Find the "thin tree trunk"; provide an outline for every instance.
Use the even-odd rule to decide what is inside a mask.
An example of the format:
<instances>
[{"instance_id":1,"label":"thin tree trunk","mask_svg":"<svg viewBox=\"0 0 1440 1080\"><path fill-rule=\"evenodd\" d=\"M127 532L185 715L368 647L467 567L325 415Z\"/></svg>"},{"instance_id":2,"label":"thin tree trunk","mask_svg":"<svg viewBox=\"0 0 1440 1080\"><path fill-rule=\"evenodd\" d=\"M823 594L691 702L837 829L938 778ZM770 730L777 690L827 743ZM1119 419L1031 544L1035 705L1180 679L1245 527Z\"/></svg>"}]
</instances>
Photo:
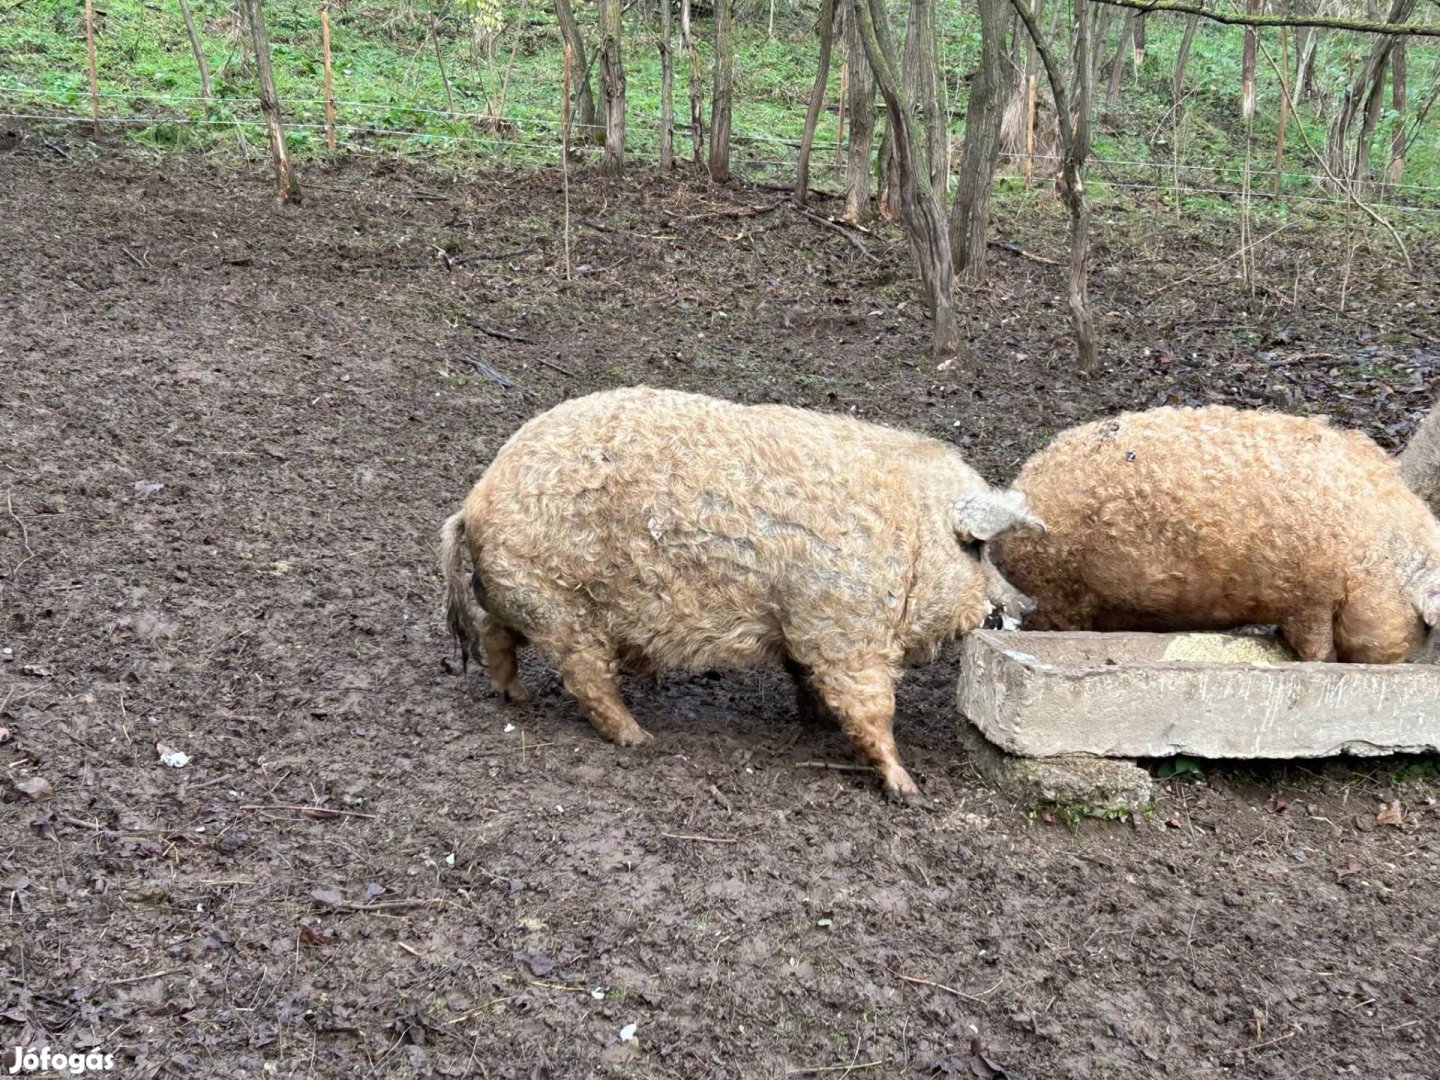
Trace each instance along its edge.
<instances>
[{"instance_id":1,"label":"thin tree trunk","mask_svg":"<svg viewBox=\"0 0 1440 1080\"><path fill-rule=\"evenodd\" d=\"M869 219L873 214L871 165L876 113L874 98L874 79L861 34L859 11L868 0L845 0L847 48L849 59L849 139L845 196L845 220L859 222Z\"/></svg>"},{"instance_id":2,"label":"thin tree trunk","mask_svg":"<svg viewBox=\"0 0 1440 1080\"><path fill-rule=\"evenodd\" d=\"M1403 176L1406 150L1405 118L1407 82L1408 75L1406 45L1404 41L1398 41L1393 48L1391 61L1392 77L1392 106L1394 113L1394 126L1391 142L1391 157L1386 173L1387 181L1392 184L1398 184Z\"/></svg>"},{"instance_id":3,"label":"thin tree trunk","mask_svg":"<svg viewBox=\"0 0 1440 1080\"><path fill-rule=\"evenodd\" d=\"M1304 35L1303 42L1297 42L1297 67L1292 98L1298 103L1314 95L1313 77L1317 58L1321 32L1319 28L1303 27L1299 29Z\"/></svg>"},{"instance_id":4,"label":"thin tree trunk","mask_svg":"<svg viewBox=\"0 0 1440 1080\"><path fill-rule=\"evenodd\" d=\"M98 81L94 26L94 11L93 0L85 0L85 21L88 73L92 110L92 137L98 139L100 135Z\"/></svg>"},{"instance_id":5,"label":"thin tree trunk","mask_svg":"<svg viewBox=\"0 0 1440 1080\"><path fill-rule=\"evenodd\" d=\"M189 0L179 0L181 11L187 34L197 66L201 87L201 96L204 101L209 102L212 97L212 86L208 67L201 41L195 26ZM322 19L328 20L328 5L322 8ZM87 0L88 8L91 0Z\"/></svg>"},{"instance_id":6,"label":"thin tree trunk","mask_svg":"<svg viewBox=\"0 0 1440 1080\"><path fill-rule=\"evenodd\" d=\"M926 160L932 186L940 197L943 204L948 193L949 169L949 146L948 113L944 81L940 73L935 29L936 17L935 0L912 0L907 35L905 60L908 79L908 98L918 110L922 132L926 141Z\"/></svg>"},{"instance_id":7,"label":"thin tree trunk","mask_svg":"<svg viewBox=\"0 0 1440 1080\"><path fill-rule=\"evenodd\" d=\"M621 49L621 40L623 28L621 0L600 0L601 31L602 103L605 115L605 144L600 170L603 175L618 176L624 172L625 114L625 98L626 88Z\"/></svg>"},{"instance_id":8,"label":"thin tree trunk","mask_svg":"<svg viewBox=\"0 0 1440 1080\"><path fill-rule=\"evenodd\" d=\"M1242 119L1248 126L1253 119L1255 92L1255 73L1257 53L1258 30L1253 26L1245 26L1243 35L1241 75L1242 87ZM1246 12L1253 15L1258 12L1261 0L1246 0Z\"/></svg>"},{"instance_id":9,"label":"thin tree trunk","mask_svg":"<svg viewBox=\"0 0 1440 1080\"><path fill-rule=\"evenodd\" d=\"M569 168L572 116L572 86L574 55L569 41L562 41L563 57L562 114L562 155L563 225L563 245L566 281L572 280L571 224L569 181Z\"/></svg>"},{"instance_id":10,"label":"thin tree trunk","mask_svg":"<svg viewBox=\"0 0 1440 1080\"><path fill-rule=\"evenodd\" d=\"M819 53L816 77L813 85L798 157L794 197L797 204L804 205L808 199L810 158L819 115L823 108L830 64L833 40L835 0L822 0L819 16Z\"/></svg>"},{"instance_id":11,"label":"thin tree trunk","mask_svg":"<svg viewBox=\"0 0 1440 1080\"><path fill-rule=\"evenodd\" d=\"M1120 10L1105 5L1095 4L1087 37L1091 45L1089 49L1091 68L1089 72L1089 82L1092 87L1100 81L1105 51L1104 46L1113 23L1120 15Z\"/></svg>"},{"instance_id":12,"label":"thin tree trunk","mask_svg":"<svg viewBox=\"0 0 1440 1080\"><path fill-rule=\"evenodd\" d=\"M454 121L458 119L456 113L449 79L444 65L443 54L438 34L438 27L433 11L429 17L430 25L430 34L437 63L438 70L446 97L451 120Z\"/></svg>"},{"instance_id":13,"label":"thin tree trunk","mask_svg":"<svg viewBox=\"0 0 1440 1080\"><path fill-rule=\"evenodd\" d=\"M327 149L334 151L337 145L335 127L335 106L333 93L332 64L330 33L329 1L322 3L321 12L323 83L325 105Z\"/></svg>"},{"instance_id":14,"label":"thin tree trunk","mask_svg":"<svg viewBox=\"0 0 1440 1080\"><path fill-rule=\"evenodd\" d=\"M899 62L890 34L884 0L856 0L856 21L868 63L892 117L895 151L900 173L903 214L907 234L933 319L932 354L938 358L954 355L960 349L960 335L953 297L953 269L943 207L931 183L924 162L924 142L917 131L915 121L901 99L902 89Z\"/></svg>"},{"instance_id":15,"label":"thin tree trunk","mask_svg":"<svg viewBox=\"0 0 1440 1080\"><path fill-rule=\"evenodd\" d=\"M1199 17L1194 15L1188 18L1178 51L1172 76L1172 106L1177 108L1184 97L1184 86L1187 63L1196 31Z\"/></svg>"},{"instance_id":16,"label":"thin tree trunk","mask_svg":"<svg viewBox=\"0 0 1440 1080\"><path fill-rule=\"evenodd\" d=\"M844 160L846 121L846 112L849 90L849 58L847 54L842 59L839 84L835 149L835 163L838 167Z\"/></svg>"},{"instance_id":17,"label":"thin tree trunk","mask_svg":"<svg viewBox=\"0 0 1440 1080\"><path fill-rule=\"evenodd\" d=\"M1116 49L1108 70L1105 112L1107 118L1112 117L1119 104L1126 62L1132 58L1132 47L1135 12L1127 12L1117 43Z\"/></svg>"},{"instance_id":18,"label":"thin tree trunk","mask_svg":"<svg viewBox=\"0 0 1440 1080\"><path fill-rule=\"evenodd\" d=\"M703 85L701 80L700 63L691 28L691 11L690 0L681 0L681 21L682 43L689 62L689 88L690 124L693 162L699 166L702 162L704 132L703 117Z\"/></svg>"},{"instance_id":19,"label":"thin tree trunk","mask_svg":"<svg viewBox=\"0 0 1440 1080\"><path fill-rule=\"evenodd\" d=\"M949 221L949 232L955 271L976 283L984 278L988 233L988 204L999 154L1001 130L1006 94L1003 41L1010 6L1007 0L978 0L981 38L980 64L971 82L965 125L965 136L955 198Z\"/></svg>"},{"instance_id":20,"label":"thin tree trunk","mask_svg":"<svg viewBox=\"0 0 1440 1080\"><path fill-rule=\"evenodd\" d=\"M1062 175L1065 201L1071 212L1070 255L1070 276L1068 286L1068 301L1076 334L1080 368L1091 375L1098 371L1098 360L1088 303L1088 238L1090 222L1090 207L1083 179L1083 169L1090 147L1091 84L1085 73L1092 71L1087 60L1091 45L1085 29L1088 0L1074 0L1076 17L1075 56L1076 86L1074 94L1075 119L1070 148L1065 154Z\"/></svg>"},{"instance_id":21,"label":"thin tree trunk","mask_svg":"<svg viewBox=\"0 0 1440 1080\"><path fill-rule=\"evenodd\" d=\"M1394 35L1375 36L1365 63L1347 87L1344 97L1327 134L1326 156L1329 173L1338 178L1349 176L1359 179L1368 165L1369 135L1373 130L1390 53L1398 39ZM1417 0L1392 0L1386 21L1392 23L1407 21L1415 9ZM1357 116L1362 116L1361 130L1357 137L1353 161L1347 161L1350 129Z\"/></svg>"},{"instance_id":22,"label":"thin tree trunk","mask_svg":"<svg viewBox=\"0 0 1440 1080\"><path fill-rule=\"evenodd\" d=\"M1133 27L1133 49L1134 65L1137 76L1144 63L1146 52L1146 12L1135 12Z\"/></svg>"},{"instance_id":23,"label":"thin tree trunk","mask_svg":"<svg viewBox=\"0 0 1440 1080\"><path fill-rule=\"evenodd\" d=\"M718 183L727 183L731 177L729 160L734 53L732 33L733 0L716 0L715 13L715 45L710 128L709 169L712 180Z\"/></svg>"},{"instance_id":24,"label":"thin tree trunk","mask_svg":"<svg viewBox=\"0 0 1440 1080\"><path fill-rule=\"evenodd\" d=\"M574 122L580 126L583 141L596 141L596 108L589 75L590 70L582 36L577 25L570 0L554 0L554 8L562 41L570 50L573 69L581 74L574 88Z\"/></svg>"},{"instance_id":25,"label":"thin tree trunk","mask_svg":"<svg viewBox=\"0 0 1440 1080\"><path fill-rule=\"evenodd\" d=\"M884 221L894 221L901 213L901 201L899 167L894 146L894 126L887 108L882 99L880 109L884 118L881 127L881 139L876 164L876 182L875 213Z\"/></svg>"},{"instance_id":26,"label":"thin tree trunk","mask_svg":"<svg viewBox=\"0 0 1440 1080\"><path fill-rule=\"evenodd\" d=\"M1071 216L1068 300L1077 342L1080 368L1087 374L1096 374L1098 364L1087 294L1088 235L1090 210L1083 182L1083 168L1089 147L1090 50L1088 0L1074 0L1073 98L1055 58L1027 7L1027 0L1011 0L1012 5L1020 15L1041 58L1054 97L1062 147L1062 172L1060 190Z\"/></svg>"},{"instance_id":27,"label":"thin tree trunk","mask_svg":"<svg viewBox=\"0 0 1440 1080\"><path fill-rule=\"evenodd\" d=\"M673 106L673 60L671 52L672 28L672 0L659 0L660 16L660 31L658 44L662 73L661 96L661 124L660 169L665 172L673 170L674 125Z\"/></svg>"},{"instance_id":28,"label":"thin tree trunk","mask_svg":"<svg viewBox=\"0 0 1440 1080\"><path fill-rule=\"evenodd\" d=\"M270 145L272 161L277 180L277 203L301 203L302 195L298 179L289 161L271 63L271 55L260 0L245 0L251 31L260 91L260 105Z\"/></svg>"}]
</instances>

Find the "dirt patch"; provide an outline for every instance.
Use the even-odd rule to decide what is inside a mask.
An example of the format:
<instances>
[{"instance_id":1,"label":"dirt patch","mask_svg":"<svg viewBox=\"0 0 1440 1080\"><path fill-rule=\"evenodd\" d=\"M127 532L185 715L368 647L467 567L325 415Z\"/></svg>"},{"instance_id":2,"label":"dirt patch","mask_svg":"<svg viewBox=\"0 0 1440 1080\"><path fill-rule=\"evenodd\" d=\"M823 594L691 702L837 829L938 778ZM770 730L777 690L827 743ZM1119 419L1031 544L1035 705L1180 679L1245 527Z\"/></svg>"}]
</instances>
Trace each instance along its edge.
<instances>
[{"instance_id":1,"label":"dirt patch","mask_svg":"<svg viewBox=\"0 0 1440 1080\"><path fill-rule=\"evenodd\" d=\"M766 1076L851 1065L855 1076L984 1075L971 1050L1026 1077L1378 1075L1419 1079L1440 1073L1437 784L1342 767L1212 771L1201 783L1165 783L1153 822L1080 822L1007 804L970 770L955 735L953 654L902 683L900 748L937 809L910 813L887 806L837 734L802 728L781 675L671 676L626 690L655 747L625 753L598 740L550 673L532 666L530 707L503 707L476 673L460 677L440 620L434 532L515 425L563 397L636 381L849 411L955 439L997 481L1057 427L1174 398L1329 411L1395 445L1436 386L1436 243L1413 240L1409 272L1379 236L1298 224L1262 248L1254 291L1233 280L1234 234L1135 208L1103 208L1095 278L1108 373L1088 383L1073 373L1058 269L997 249L993 283L971 294L971 355L938 373L897 236L857 236L870 255L755 189L584 179L573 184L571 278L566 280L559 177L518 172L449 179L385 161L309 169L306 206L272 210L263 175L179 157L156 162L21 138L0 161L0 468L0 647L0 901L0 1044L113 1051L125 1075ZM1025 250L1055 258L1060 213L1002 207L1001 234Z\"/></svg>"}]
</instances>

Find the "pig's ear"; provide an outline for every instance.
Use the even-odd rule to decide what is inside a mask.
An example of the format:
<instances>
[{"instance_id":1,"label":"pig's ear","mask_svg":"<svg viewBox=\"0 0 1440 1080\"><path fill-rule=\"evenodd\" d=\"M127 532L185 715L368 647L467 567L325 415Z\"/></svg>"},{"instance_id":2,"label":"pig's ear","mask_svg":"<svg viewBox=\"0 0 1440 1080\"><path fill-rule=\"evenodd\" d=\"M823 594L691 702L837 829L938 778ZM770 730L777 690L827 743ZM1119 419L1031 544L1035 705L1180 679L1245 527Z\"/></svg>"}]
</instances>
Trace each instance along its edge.
<instances>
[{"instance_id":1,"label":"pig's ear","mask_svg":"<svg viewBox=\"0 0 1440 1080\"><path fill-rule=\"evenodd\" d=\"M951 507L951 526L962 542L985 541L1014 530L1027 530L1044 534L1046 525L1029 509L1024 495L1020 491L987 489L962 496Z\"/></svg>"}]
</instances>

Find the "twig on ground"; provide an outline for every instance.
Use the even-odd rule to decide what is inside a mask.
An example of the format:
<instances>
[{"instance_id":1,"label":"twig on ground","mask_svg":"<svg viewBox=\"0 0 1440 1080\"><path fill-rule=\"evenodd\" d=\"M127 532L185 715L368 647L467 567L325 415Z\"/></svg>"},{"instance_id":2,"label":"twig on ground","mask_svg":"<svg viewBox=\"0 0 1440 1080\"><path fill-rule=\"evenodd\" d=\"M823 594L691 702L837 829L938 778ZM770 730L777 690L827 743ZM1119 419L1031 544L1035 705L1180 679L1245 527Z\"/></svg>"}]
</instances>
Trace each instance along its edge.
<instances>
[{"instance_id":1,"label":"twig on ground","mask_svg":"<svg viewBox=\"0 0 1440 1080\"><path fill-rule=\"evenodd\" d=\"M536 362L546 367L571 377L576 377L576 373L572 370L556 362L545 359L540 357L536 357Z\"/></svg>"},{"instance_id":2,"label":"twig on ground","mask_svg":"<svg viewBox=\"0 0 1440 1080\"><path fill-rule=\"evenodd\" d=\"M320 806L293 804L244 804L238 807L239 810L280 810L297 812L309 815L349 817L367 819L376 819L378 815L338 809Z\"/></svg>"},{"instance_id":3,"label":"twig on ground","mask_svg":"<svg viewBox=\"0 0 1440 1080\"><path fill-rule=\"evenodd\" d=\"M507 388L520 388L517 382L472 354L464 354L463 359L478 373Z\"/></svg>"},{"instance_id":4,"label":"twig on ground","mask_svg":"<svg viewBox=\"0 0 1440 1080\"><path fill-rule=\"evenodd\" d=\"M1013 243L996 240L989 240L987 246L1015 254L1021 257L1040 264L1059 267L1066 264L1025 250Z\"/></svg>"},{"instance_id":5,"label":"twig on ground","mask_svg":"<svg viewBox=\"0 0 1440 1080\"><path fill-rule=\"evenodd\" d=\"M24 523L14 512L10 493L7 493L6 502L8 515L20 527L22 544L26 555L3 576L13 578L22 566L36 556L28 541L28 531Z\"/></svg>"},{"instance_id":6,"label":"twig on ground","mask_svg":"<svg viewBox=\"0 0 1440 1080\"><path fill-rule=\"evenodd\" d=\"M809 760L803 762L795 763L794 768L812 768L850 772L869 772L872 767L861 765L829 762L814 760Z\"/></svg>"},{"instance_id":7,"label":"twig on ground","mask_svg":"<svg viewBox=\"0 0 1440 1080\"><path fill-rule=\"evenodd\" d=\"M1201 268L1182 278L1165 284L1151 291L1146 298L1152 299L1171 289L1187 283L1202 275L1244 255L1245 253L1290 227L1292 222L1287 222L1261 237L1243 244L1234 252Z\"/></svg>"},{"instance_id":8,"label":"twig on ground","mask_svg":"<svg viewBox=\"0 0 1440 1080\"><path fill-rule=\"evenodd\" d=\"M134 983L163 977L184 972L186 969L182 967L177 967L116 980L109 980L108 985L112 987Z\"/></svg>"},{"instance_id":9,"label":"twig on ground","mask_svg":"<svg viewBox=\"0 0 1440 1080\"><path fill-rule=\"evenodd\" d=\"M908 983L936 988L972 1002L981 1002L996 990L1003 983L1003 978L999 980L990 988L979 995L973 995L934 981L922 978L904 975L896 972L897 977Z\"/></svg>"},{"instance_id":10,"label":"twig on ground","mask_svg":"<svg viewBox=\"0 0 1440 1080\"><path fill-rule=\"evenodd\" d=\"M473 317L466 320L468 324L487 336L503 341L526 344L536 344L533 340L522 336L490 328Z\"/></svg>"},{"instance_id":11,"label":"twig on ground","mask_svg":"<svg viewBox=\"0 0 1440 1080\"><path fill-rule=\"evenodd\" d=\"M691 834L676 834L663 832L658 835L665 838L719 844L733 844L739 841L735 838L728 838Z\"/></svg>"},{"instance_id":12,"label":"twig on ground","mask_svg":"<svg viewBox=\"0 0 1440 1080\"><path fill-rule=\"evenodd\" d=\"M842 1065L803 1068L799 1069L787 1069L785 1076L801 1076L836 1072L845 1073L878 1067L885 1063L878 1059L872 1061Z\"/></svg>"},{"instance_id":13,"label":"twig on ground","mask_svg":"<svg viewBox=\"0 0 1440 1080\"><path fill-rule=\"evenodd\" d=\"M872 253L868 249L851 230L857 227L843 225L831 219L794 205L790 204L792 210L803 217L840 234L857 249L863 257L872 262L881 263L880 259Z\"/></svg>"}]
</instances>

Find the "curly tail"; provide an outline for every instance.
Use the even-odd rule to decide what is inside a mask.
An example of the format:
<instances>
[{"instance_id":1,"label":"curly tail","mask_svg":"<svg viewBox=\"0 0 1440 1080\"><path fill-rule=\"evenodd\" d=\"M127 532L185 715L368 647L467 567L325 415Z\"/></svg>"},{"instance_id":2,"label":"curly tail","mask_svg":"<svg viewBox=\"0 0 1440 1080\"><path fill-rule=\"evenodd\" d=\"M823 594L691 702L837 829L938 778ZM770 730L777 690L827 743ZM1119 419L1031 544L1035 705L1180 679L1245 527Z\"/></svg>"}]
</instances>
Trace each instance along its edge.
<instances>
[{"instance_id":1,"label":"curly tail","mask_svg":"<svg viewBox=\"0 0 1440 1080\"><path fill-rule=\"evenodd\" d=\"M443 525L440 536L440 561L445 584L445 598L446 620L451 633L459 643L463 667L466 671L471 654L483 655L476 603L470 591L470 581L464 567L465 531L463 510L451 516Z\"/></svg>"}]
</instances>

